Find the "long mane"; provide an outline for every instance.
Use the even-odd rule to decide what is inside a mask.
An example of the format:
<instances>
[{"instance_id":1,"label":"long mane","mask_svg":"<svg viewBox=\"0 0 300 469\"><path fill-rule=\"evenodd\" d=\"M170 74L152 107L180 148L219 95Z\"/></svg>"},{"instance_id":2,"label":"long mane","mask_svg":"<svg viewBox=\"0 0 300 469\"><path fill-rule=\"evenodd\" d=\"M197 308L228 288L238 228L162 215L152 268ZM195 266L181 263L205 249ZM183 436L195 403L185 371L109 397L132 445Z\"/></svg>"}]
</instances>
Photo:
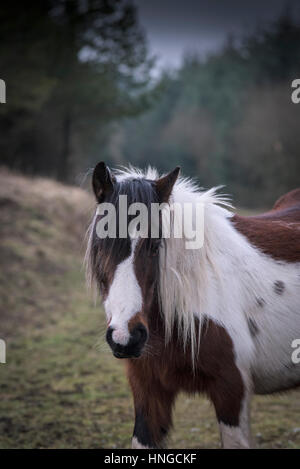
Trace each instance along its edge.
<instances>
[{"instance_id":1,"label":"long mane","mask_svg":"<svg viewBox=\"0 0 300 469\"><path fill-rule=\"evenodd\" d=\"M194 204L199 203L203 204L205 214L204 237L204 245L202 249L185 250L185 238L180 239L174 238L172 231L169 238L166 238L162 244L159 259L160 268L159 283L159 294L162 314L165 324L166 342L170 340L176 323L182 337L184 349L189 344L194 358L197 349L196 336L200 337L196 330L201 327L205 314L206 305L204 305L201 293L207 284L219 277L218 267L214 262L214 257L211 250L212 246L211 229L207 222L211 217L218 217L221 223L233 215L228 210L231 206L227 196L218 194L219 187L204 191L192 180L187 178L179 177L172 191L170 202L180 204L189 203ZM118 183L123 183L135 179L154 181L159 178L158 170L150 166L145 171L132 167L127 168L123 167L113 171ZM95 216L88 230L88 241L85 259L87 282L92 285L96 277L93 248L94 238L94 229L96 217ZM212 274L216 278L211 278Z\"/></svg>"},{"instance_id":2,"label":"long mane","mask_svg":"<svg viewBox=\"0 0 300 469\"><path fill-rule=\"evenodd\" d=\"M191 349L193 362L200 343L200 332L205 319L207 310L203 293L213 278L220 278L221 274L218 270L218 266L214 261L211 233L210 219L218 217L222 224L233 215L229 210L231 206L228 196L218 193L219 187L212 188L206 191L200 188L193 180L185 178L179 178L174 187L171 197L171 202L181 205L188 203L193 204L202 204L204 212L204 242L202 248L192 249L186 249L186 238L175 238L172 232L170 238L166 238L160 257L160 295L161 307L165 323L166 341L170 339L176 324L179 329L179 333L182 338L184 349L188 344Z\"/></svg>"}]
</instances>

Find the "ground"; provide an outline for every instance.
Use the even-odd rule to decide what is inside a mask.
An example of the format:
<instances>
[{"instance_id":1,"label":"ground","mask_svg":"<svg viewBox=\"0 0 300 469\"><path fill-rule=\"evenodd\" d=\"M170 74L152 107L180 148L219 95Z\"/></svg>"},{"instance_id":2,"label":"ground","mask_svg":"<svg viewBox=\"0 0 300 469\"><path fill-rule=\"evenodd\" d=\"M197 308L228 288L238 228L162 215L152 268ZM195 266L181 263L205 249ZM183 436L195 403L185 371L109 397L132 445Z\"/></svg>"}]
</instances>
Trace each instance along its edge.
<instances>
[{"instance_id":1,"label":"ground","mask_svg":"<svg viewBox=\"0 0 300 469\"><path fill-rule=\"evenodd\" d=\"M133 424L133 408L131 395L124 375L123 362L113 358L104 340L105 324L103 312L99 303L95 304L85 287L83 267L84 235L94 205L92 197L81 189L64 186L48 180L25 178L0 170L1 239L0 252L0 338L5 340L7 345L7 363L0 366L0 448L129 448ZM300 448L300 392L296 390L284 395L254 398L252 416L253 430L259 448ZM219 448L218 429L212 407L204 397L192 398L182 394L178 400L175 411L174 428L170 437L169 448Z\"/></svg>"}]
</instances>

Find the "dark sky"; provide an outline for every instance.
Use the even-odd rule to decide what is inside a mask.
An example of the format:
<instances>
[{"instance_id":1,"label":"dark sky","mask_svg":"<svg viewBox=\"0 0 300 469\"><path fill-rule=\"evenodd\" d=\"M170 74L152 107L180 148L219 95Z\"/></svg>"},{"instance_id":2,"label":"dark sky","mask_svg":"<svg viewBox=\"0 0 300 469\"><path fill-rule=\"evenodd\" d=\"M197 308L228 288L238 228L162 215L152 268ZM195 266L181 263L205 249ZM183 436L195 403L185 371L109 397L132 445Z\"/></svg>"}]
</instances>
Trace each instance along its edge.
<instances>
[{"instance_id":1,"label":"dark sky","mask_svg":"<svg viewBox=\"0 0 300 469\"><path fill-rule=\"evenodd\" d=\"M293 15L298 19L300 18L300 0L294 0L180 0L135 0L135 4L138 6L140 22L146 32L148 40L150 51L158 57L158 68L169 66L175 67L179 65L183 54L187 51L196 51L202 54L218 49L222 44L230 32L237 35L242 32L250 32L259 24L267 23L275 19L284 9L288 4Z\"/></svg>"}]
</instances>

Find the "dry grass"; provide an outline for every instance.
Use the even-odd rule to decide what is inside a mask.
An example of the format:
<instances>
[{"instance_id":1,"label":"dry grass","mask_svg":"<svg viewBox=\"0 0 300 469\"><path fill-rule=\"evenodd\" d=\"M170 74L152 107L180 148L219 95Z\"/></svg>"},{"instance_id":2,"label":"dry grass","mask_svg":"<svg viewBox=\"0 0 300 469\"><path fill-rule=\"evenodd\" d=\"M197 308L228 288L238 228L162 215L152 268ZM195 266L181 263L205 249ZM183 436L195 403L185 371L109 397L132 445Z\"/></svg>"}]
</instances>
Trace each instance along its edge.
<instances>
[{"instance_id":1,"label":"dry grass","mask_svg":"<svg viewBox=\"0 0 300 469\"><path fill-rule=\"evenodd\" d=\"M56 448L129 447L133 423L132 400L123 371L123 363L113 358L104 341L104 318L100 306L96 307L86 293L82 268L83 239L93 205L91 197L81 189L64 186L48 180L27 178L0 171L1 238L0 257L1 266L0 283L0 337L7 341L7 364L0 366L0 448ZM299 408L299 392L294 391L286 395L254 399L253 424L259 447L300 447ZM212 407L205 398L182 395L177 402L175 414L175 427L170 439L170 446L176 448L215 448L219 446L218 431Z\"/></svg>"}]
</instances>

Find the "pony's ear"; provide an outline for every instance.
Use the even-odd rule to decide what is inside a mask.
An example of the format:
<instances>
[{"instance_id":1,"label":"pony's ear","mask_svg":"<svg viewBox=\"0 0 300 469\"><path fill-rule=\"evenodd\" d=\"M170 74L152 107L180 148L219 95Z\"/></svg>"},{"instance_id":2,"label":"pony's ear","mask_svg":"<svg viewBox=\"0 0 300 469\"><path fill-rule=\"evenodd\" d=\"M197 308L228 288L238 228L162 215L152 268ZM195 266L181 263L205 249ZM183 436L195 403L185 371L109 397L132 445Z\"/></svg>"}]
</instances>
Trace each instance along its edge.
<instances>
[{"instance_id":1,"label":"pony's ear","mask_svg":"<svg viewBox=\"0 0 300 469\"><path fill-rule=\"evenodd\" d=\"M166 175L162 177L156 181L156 188L158 196L160 203L167 203L171 194L174 185L178 177L180 171L180 167L178 165L175 169Z\"/></svg>"},{"instance_id":2,"label":"pony's ear","mask_svg":"<svg viewBox=\"0 0 300 469\"><path fill-rule=\"evenodd\" d=\"M106 194L107 194L113 191L113 177L112 177L109 169L104 162L99 162L96 166L93 172L92 180L92 184L95 196L98 202L102 202Z\"/></svg>"}]
</instances>

